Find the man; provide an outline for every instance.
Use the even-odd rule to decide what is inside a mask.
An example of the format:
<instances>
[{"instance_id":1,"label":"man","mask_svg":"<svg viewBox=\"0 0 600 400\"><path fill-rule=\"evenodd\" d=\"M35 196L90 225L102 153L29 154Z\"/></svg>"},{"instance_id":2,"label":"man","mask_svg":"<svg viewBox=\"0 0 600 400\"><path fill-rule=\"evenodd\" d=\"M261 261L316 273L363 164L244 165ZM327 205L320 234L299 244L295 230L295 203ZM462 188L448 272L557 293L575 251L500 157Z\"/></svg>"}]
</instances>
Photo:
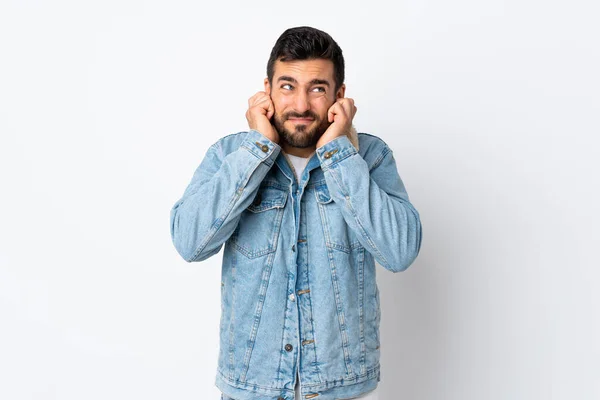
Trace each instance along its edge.
<instances>
[{"instance_id":1,"label":"man","mask_svg":"<svg viewBox=\"0 0 600 400\"><path fill-rule=\"evenodd\" d=\"M391 272L403 271L413 262L420 250L421 230L419 214L411 204L397 171L392 151L382 139L365 133L357 133L351 123L357 110L352 99L345 98L344 63L341 49L327 33L308 27L287 29L278 39L268 61L264 90L251 97L246 115L250 130L223 137L210 147L181 198L171 209L171 235L177 251L188 262L202 261L219 252L224 243L221 290L220 346L216 382L225 400L358 399L377 399L376 388L380 379L380 313L379 292L376 282L375 260Z\"/></svg>"}]
</instances>

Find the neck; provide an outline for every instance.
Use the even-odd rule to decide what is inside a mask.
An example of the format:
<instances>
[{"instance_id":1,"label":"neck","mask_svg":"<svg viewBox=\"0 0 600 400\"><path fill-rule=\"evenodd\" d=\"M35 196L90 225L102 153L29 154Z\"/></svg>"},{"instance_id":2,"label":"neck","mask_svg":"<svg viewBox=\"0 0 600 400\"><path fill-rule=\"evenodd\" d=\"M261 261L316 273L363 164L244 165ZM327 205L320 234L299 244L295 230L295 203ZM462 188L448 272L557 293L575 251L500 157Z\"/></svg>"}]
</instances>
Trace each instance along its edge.
<instances>
[{"instance_id":1,"label":"neck","mask_svg":"<svg viewBox=\"0 0 600 400\"><path fill-rule=\"evenodd\" d=\"M282 149L285 153L300 157L307 158L311 156L315 151L316 150L316 146L304 148L293 147L286 144L287 143L282 143L281 146Z\"/></svg>"}]
</instances>

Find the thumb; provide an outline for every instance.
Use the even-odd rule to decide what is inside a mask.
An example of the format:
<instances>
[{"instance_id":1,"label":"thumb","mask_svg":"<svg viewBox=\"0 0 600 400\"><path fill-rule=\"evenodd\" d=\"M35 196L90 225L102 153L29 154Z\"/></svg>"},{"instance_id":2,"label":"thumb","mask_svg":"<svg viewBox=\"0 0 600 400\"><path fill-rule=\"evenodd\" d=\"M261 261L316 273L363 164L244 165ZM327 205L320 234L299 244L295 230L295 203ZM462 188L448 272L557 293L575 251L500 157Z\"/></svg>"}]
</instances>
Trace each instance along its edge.
<instances>
[{"instance_id":1,"label":"thumb","mask_svg":"<svg viewBox=\"0 0 600 400\"><path fill-rule=\"evenodd\" d=\"M274 107L272 101L269 100L269 104L266 115L267 119L269 119L273 116L274 112Z\"/></svg>"}]
</instances>

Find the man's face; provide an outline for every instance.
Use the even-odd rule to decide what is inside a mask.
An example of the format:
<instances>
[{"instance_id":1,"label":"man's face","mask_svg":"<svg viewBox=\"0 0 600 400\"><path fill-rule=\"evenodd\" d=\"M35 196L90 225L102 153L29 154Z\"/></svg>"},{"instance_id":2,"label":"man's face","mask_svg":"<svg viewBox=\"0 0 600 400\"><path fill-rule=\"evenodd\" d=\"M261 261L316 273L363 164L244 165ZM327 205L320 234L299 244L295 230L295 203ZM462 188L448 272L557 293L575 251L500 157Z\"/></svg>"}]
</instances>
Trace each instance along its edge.
<instances>
[{"instance_id":1,"label":"man's face","mask_svg":"<svg viewBox=\"0 0 600 400\"><path fill-rule=\"evenodd\" d=\"M282 140L290 146L301 148L314 147L319 139L330 125L328 121L328 110L338 98L344 97L345 86L343 85L335 92L334 69L333 64L330 60L318 59L311 60L275 61L272 87L265 78L265 90L271 97L275 110L273 117L273 123Z\"/></svg>"}]
</instances>

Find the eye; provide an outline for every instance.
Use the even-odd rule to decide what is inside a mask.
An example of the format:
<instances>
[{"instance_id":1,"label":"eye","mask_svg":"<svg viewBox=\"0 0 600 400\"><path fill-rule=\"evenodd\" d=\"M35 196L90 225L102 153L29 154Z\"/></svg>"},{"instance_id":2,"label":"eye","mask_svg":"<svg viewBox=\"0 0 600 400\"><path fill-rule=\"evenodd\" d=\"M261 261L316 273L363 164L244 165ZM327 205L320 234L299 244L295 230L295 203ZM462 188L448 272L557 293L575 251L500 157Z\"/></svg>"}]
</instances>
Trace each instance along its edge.
<instances>
[{"instance_id":1,"label":"eye","mask_svg":"<svg viewBox=\"0 0 600 400\"><path fill-rule=\"evenodd\" d=\"M325 88L323 87L315 87L311 90L314 92L318 92L323 93L325 92Z\"/></svg>"},{"instance_id":2,"label":"eye","mask_svg":"<svg viewBox=\"0 0 600 400\"><path fill-rule=\"evenodd\" d=\"M280 87L283 89L288 90L292 90L292 85L290 84L284 84Z\"/></svg>"}]
</instances>

